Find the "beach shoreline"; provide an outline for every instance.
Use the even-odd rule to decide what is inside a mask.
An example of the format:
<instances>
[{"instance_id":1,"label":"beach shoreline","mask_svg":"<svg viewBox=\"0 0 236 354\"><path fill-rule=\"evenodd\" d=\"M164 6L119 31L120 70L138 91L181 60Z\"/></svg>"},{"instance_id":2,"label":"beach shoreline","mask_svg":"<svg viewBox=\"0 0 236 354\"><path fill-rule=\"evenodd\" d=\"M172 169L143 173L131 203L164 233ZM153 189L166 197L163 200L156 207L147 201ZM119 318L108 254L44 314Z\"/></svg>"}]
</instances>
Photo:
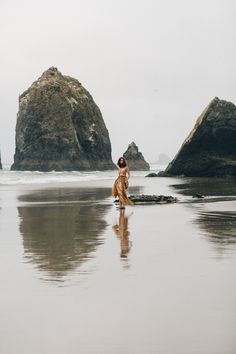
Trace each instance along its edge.
<instances>
[{"instance_id":1,"label":"beach shoreline","mask_svg":"<svg viewBox=\"0 0 236 354\"><path fill-rule=\"evenodd\" d=\"M71 354L80 351L84 353L150 353L213 354L217 352L231 354L235 353L235 297L236 241L235 237L236 223L235 190L229 181L219 189L220 184L213 185L212 180L204 180L204 184L198 179L156 178L152 180L141 175L131 177L129 192L135 194L160 194L178 196L179 203L164 205L145 205L129 206L122 212L116 209L110 193L115 174L102 179L100 173L97 179L84 181L17 184L0 185L0 265L3 270L0 279L2 285L0 310L1 352L7 354L18 352L26 354L38 354L55 352L62 354L69 348ZM197 200L191 197L203 184L208 192L205 200Z\"/></svg>"}]
</instances>

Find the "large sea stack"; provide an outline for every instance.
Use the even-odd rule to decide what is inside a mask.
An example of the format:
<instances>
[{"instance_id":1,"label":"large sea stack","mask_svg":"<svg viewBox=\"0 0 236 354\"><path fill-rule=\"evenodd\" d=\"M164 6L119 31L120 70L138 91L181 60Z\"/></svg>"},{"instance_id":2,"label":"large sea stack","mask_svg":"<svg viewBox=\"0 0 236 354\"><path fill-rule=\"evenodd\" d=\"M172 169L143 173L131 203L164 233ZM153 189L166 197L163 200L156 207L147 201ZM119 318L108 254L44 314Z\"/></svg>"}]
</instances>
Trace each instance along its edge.
<instances>
[{"instance_id":1,"label":"large sea stack","mask_svg":"<svg viewBox=\"0 0 236 354\"><path fill-rule=\"evenodd\" d=\"M128 148L126 151L123 156L124 156L128 163L130 170L133 170L146 171L150 170L150 166L149 165L145 160L141 152L140 153L137 146L133 141L128 147Z\"/></svg>"},{"instance_id":2,"label":"large sea stack","mask_svg":"<svg viewBox=\"0 0 236 354\"><path fill-rule=\"evenodd\" d=\"M14 162L11 168L13 170L32 170L47 171L54 170L58 171L67 170L76 170L80 171L85 170L101 170L116 169L111 158L111 145L108 132L101 113L98 107L89 93L76 79L61 74L55 67L51 67L20 96L19 101L19 111L17 116L16 133L16 148L14 158Z\"/></svg>"},{"instance_id":3,"label":"large sea stack","mask_svg":"<svg viewBox=\"0 0 236 354\"><path fill-rule=\"evenodd\" d=\"M218 98L214 98L198 118L194 127L184 142L181 148L174 159L160 175L165 176L172 176L181 175L193 177L213 177L236 176L236 107L233 103L222 100Z\"/></svg>"}]
</instances>

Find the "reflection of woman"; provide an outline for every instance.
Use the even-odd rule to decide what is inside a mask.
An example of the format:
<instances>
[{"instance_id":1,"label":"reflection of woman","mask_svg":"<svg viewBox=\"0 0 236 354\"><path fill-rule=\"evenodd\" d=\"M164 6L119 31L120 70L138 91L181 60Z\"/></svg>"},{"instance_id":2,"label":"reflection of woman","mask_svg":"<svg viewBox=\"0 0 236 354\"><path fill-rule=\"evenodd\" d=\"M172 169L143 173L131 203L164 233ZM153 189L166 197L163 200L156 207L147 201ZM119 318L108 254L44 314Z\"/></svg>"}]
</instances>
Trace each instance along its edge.
<instances>
[{"instance_id":1,"label":"reflection of woman","mask_svg":"<svg viewBox=\"0 0 236 354\"><path fill-rule=\"evenodd\" d=\"M133 204L128 198L126 194L126 190L128 187L128 180L130 177L130 172L125 159L126 158L120 157L117 163L119 167L119 173L118 177L115 182L112 189L112 195L119 198L119 205L120 209L124 209L126 204L127 205L133 205Z\"/></svg>"},{"instance_id":2,"label":"reflection of woman","mask_svg":"<svg viewBox=\"0 0 236 354\"><path fill-rule=\"evenodd\" d=\"M120 253L121 258L126 258L131 246L131 242L129 240L129 234L130 234L128 230L128 218L125 214L125 211L123 210L120 211L119 221L119 225L117 224L113 226L113 229L115 233L120 240L121 254Z\"/></svg>"}]
</instances>

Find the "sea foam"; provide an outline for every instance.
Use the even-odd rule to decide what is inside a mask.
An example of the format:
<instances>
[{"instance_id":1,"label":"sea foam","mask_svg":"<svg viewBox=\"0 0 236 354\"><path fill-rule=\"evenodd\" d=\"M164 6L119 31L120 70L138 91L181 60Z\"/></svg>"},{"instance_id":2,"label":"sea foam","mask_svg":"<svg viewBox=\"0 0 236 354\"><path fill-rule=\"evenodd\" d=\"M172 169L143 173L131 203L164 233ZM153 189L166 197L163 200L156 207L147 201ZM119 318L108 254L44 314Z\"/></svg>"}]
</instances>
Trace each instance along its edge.
<instances>
[{"instance_id":1,"label":"sea foam","mask_svg":"<svg viewBox=\"0 0 236 354\"><path fill-rule=\"evenodd\" d=\"M2 170L0 173L0 185L4 185L41 184L63 183L67 183L87 181L105 180L114 178L114 171L102 172L79 172L75 171L67 172L57 172L53 171L49 172L45 172L33 171L35 172L27 171L16 171Z\"/></svg>"},{"instance_id":2,"label":"sea foam","mask_svg":"<svg viewBox=\"0 0 236 354\"><path fill-rule=\"evenodd\" d=\"M93 181L110 180L114 179L117 175L117 171L94 171L90 172L68 171L53 171L49 172L31 171L11 171L10 166L6 165L0 171L0 185L21 185L42 184L65 183ZM131 175L134 177L143 177L149 173L146 171L131 171ZM154 165L150 164L150 171L154 171L159 172L162 168L162 166Z\"/></svg>"}]
</instances>

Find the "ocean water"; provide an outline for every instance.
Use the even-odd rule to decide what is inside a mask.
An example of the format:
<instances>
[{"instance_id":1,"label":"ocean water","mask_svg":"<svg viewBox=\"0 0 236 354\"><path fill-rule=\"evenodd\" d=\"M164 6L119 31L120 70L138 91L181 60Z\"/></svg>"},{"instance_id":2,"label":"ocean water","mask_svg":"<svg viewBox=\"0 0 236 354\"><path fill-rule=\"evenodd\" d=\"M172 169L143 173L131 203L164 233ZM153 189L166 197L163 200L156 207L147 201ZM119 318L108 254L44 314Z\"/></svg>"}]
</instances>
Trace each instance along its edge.
<instances>
[{"instance_id":1,"label":"ocean water","mask_svg":"<svg viewBox=\"0 0 236 354\"><path fill-rule=\"evenodd\" d=\"M176 204L162 205L137 205L121 211L116 209L111 193L112 184L117 175L116 171L82 173L76 172L17 172L6 169L0 172L0 332L0 354L102 353L218 354L236 354L235 330L236 320L236 184L234 179L166 178L145 178L146 172L133 172L130 182L129 194L160 194L177 196L178 200ZM152 166L153 172L164 168L158 166ZM202 194L205 198L195 198L196 194Z\"/></svg>"},{"instance_id":2,"label":"ocean water","mask_svg":"<svg viewBox=\"0 0 236 354\"><path fill-rule=\"evenodd\" d=\"M5 166L3 170L0 170L0 185L18 185L43 184L64 183L68 183L88 181L109 180L114 179L118 172L114 171L108 171L102 172L98 171L88 172L80 172L76 171L68 172L64 171L60 172L51 171L51 172L27 171L10 171L9 166ZM144 176L148 174L148 172L142 171L133 171L131 176ZM156 167L154 164L152 171L159 171L161 167Z\"/></svg>"}]
</instances>

